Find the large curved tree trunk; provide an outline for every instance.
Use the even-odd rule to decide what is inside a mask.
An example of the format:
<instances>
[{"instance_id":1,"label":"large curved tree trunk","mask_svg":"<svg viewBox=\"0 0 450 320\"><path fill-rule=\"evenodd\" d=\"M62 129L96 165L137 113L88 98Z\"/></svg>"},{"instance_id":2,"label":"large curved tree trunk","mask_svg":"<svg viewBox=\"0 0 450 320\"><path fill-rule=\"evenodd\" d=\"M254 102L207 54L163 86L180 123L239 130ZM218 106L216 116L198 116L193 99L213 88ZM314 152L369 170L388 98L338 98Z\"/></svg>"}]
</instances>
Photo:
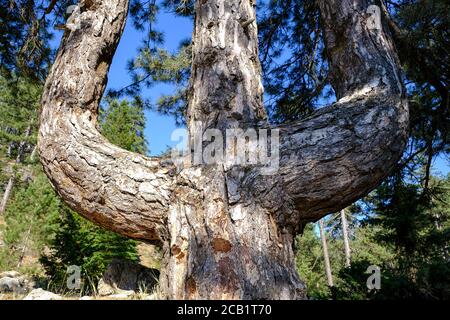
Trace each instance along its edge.
<instances>
[{"instance_id":1,"label":"large curved tree trunk","mask_svg":"<svg viewBox=\"0 0 450 320\"><path fill-rule=\"evenodd\" d=\"M122 150L108 143L97 131L96 123L98 104L106 84L106 76L125 23L128 0L85 1L81 16L81 29L66 32L45 88L42 104L39 150L44 169L61 197L75 210L87 218L107 228L132 238L159 243L164 247L165 258L160 280L161 290L166 298L187 299L305 299L305 289L295 270L293 241L306 222L315 221L329 212L336 212L373 189L390 171L402 153L407 136L408 113L396 56L390 35L368 23L373 17L365 12L372 1L319 1L333 82L339 101L303 121L280 127L280 155L279 170L269 175L256 166L232 166L225 162L179 168L167 159L148 158ZM224 134L227 128L270 128L262 102L263 89L258 54L254 1L209 0L196 2L191 93L187 121L193 145L197 143L194 137L208 129L215 129Z\"/></svg>"}]
</instances>

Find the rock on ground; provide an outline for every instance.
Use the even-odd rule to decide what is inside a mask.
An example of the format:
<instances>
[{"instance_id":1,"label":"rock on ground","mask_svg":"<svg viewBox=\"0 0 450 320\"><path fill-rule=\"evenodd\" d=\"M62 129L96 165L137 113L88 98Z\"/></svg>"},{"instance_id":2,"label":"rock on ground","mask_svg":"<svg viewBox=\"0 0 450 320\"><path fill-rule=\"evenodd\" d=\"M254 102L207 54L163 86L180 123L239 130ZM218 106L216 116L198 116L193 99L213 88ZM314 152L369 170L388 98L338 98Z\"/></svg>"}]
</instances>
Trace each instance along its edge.
<instances>
[{"instance_id":1,"label":"rock on ground","mask_svg":"<svg viewBox=\"0 0 450 320\"><path fill-rule=\"evenodd\" d=\"M8 271L0 273L0 293L6 293L25 294L31 290L34 284L25 277L18 272L14 271Z\"/></svg>"},{"instance_id":2,"label":"rock on ground","mask_svg":"<svg viewBox=\"0 0 450 320\"><path fill-rule=\"evenodd\" d=\"M148 268L136 263L116 259L109 264L102 278L99 282L97 289L99 296L107 296L117 294L126 294L131 291L135 292L142 291L151 292L157 283L159 276L159 270Z\"/></svg>"},{"instance_id":3,"label":"rock on ground","mask_svg":"<svg viewBox=\"0 0 450 320\"><path fill-rule=\"evenodd\" d=\"M61 296L48 291L42 290L44 289L38 288L40 289L35 289L30 292L23 300L62 300L63 298Z\"/></svg>"},{"instance_id":4,"label":"rock on ground","mask_svg":"<svg viewBox=\"0 0 450 320\"><path fill-rule=\"evenodd\" d=\"M4 278L0 278L0 292L5 293L13 293L22 294L26 293L25 289L23 288L22 284L19 279L15 278L3 277Z\"/></svg>"}]
</instances>

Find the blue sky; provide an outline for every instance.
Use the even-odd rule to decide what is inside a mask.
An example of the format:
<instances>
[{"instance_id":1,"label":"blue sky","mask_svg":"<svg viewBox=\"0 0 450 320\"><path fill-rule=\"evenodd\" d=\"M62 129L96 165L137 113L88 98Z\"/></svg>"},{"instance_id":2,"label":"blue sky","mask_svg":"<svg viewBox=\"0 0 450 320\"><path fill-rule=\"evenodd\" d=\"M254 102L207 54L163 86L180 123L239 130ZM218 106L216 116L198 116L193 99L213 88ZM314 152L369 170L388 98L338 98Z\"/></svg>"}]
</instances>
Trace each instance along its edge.
<instances>
[{"instance_id":1,"label":"blue sky","mask_svg":"<svg viewBox=\"0 0 450 320\"><path fill-rule=\"evenodd\" d=\"M134 29L131 19L128 19L126 27L115 55L110 69L108 85L107 89L120 89L130 84L132 80L126 69L128 61L134 58L144 36L144 34ZM177 142L171 141L170 137L174 129L176 129L175 120L170 116L164 116L152 111L146 111L146 115L147 125L145 131L145 135L148 142L151 155L157 155L166 150L167 146L174 146ZM156 29L164 31L165 37L164 47L168 50L172 52L176 51L181 41L191 36L192 32L193 24L192 20L188 18L176 17L172 14L168 12L161 11L156 22ZM173 92L174 87L166 84L161 84L149 88L143 89L142 93L144 97L149 98L152 102L156 101L161 94L167 94ZM436 175L438 173L446 175L450 172L450 164L448 160L440 157L436 159L433 166L433 170ZM60 35L58 35L53 42L55 46L59 46Z\"/></svg>"},{"instance_id":2,"label":"blue sky","mask_svg":"<svg viewBox=\"0 0 450 320\"><path fill-rule=\"evenodd\" d=\"M108 89L120 89L131 83L132 80L126 70L127 62L136 56L138 48L141 44L144 34L135 30L132 23L131 19L128 19L125 29L112 63L109 75ZM177 142L172 142L170 138L174 129L176 129L175 120L170 116L164 116L152 111L146 111L147 124L145 134L148 142L151 155L157 155L166 150L167 145L174 146ZM164 47L171 52L176 52L181 41L191 37L193 26L192 19L176 17L167 12L162 12L159 16L156 25L156 29L164 31L165 40ZM142 91L143 96L155 102L161 94L168 94L174 91L174 87L166 84L161 84Z\"/></svg>"}]
</instances>

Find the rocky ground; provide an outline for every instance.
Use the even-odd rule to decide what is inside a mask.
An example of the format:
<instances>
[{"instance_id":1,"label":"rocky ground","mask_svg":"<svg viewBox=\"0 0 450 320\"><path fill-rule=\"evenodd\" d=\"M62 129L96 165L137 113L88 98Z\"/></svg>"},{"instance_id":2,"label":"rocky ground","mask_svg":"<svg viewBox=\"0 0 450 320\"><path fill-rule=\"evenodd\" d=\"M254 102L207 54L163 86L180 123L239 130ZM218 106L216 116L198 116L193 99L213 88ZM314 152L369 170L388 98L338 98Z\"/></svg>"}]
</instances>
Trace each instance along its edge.
<instances>
[{"instance_id":1,"label":"rocky ground","mask_svg":"<svg viewBox=\"0 0 450 320\"><path fill-rule=\"evenodd\" d=\"M28 276L15 271L4 271L0 270L0 300L112 300L153 300L158 299L158 295L155 290L158 280L161 254L154 246L140 243L137 248L140 261L140 265L133 262L116 260L109 265L102 278L99 282L96 289L96 294L92 296L81 296L53 293L40 286ZM23 265L35 266L38 262L38 257L26 253L22 262ZM4 245L1 227L4 225L4 218L0 214L0 251Z\"/></svg>"},{"instance_id":2,"label":"rocky ground","mask_svg":"<svg viewBox=\"0 0 450 320\"><path fill-rule=\"evenodd\" d=\"M159 270L149 268L142 265L126 261L115 260L109 265L97 287L97 294L93 296L85 296L61 295L47 291L42 288L38 288L32 280L21 274L15 271L9 271L0 273L0 300L154 300L158 299L158 294L155 289L159 275Z\"/></svg>"}]
</instances>

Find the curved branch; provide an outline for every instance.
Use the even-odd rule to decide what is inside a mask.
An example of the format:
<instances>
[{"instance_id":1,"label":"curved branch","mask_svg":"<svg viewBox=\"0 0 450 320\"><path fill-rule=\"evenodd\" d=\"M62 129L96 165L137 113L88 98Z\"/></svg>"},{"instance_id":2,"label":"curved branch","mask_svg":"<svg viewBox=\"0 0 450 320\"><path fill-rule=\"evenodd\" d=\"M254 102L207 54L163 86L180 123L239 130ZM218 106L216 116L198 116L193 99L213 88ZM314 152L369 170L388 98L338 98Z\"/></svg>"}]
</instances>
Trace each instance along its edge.
<instances>
[{"instance_id":1,"label":"curved branch","mask_svg":"<svg viewBox=\"0 0 450 320\"><path fill-rule=\"evenodd\" d=\"M132 238L150 241L164 239L166 235L165 224L170 193L172 186L172 166L156 159L152 159L120 149L108 142L99 133L96 126L98 106L106 85L108 70L124 28L128 7L128 0L97 0L82 2L81 26L65 33L56 59L46 83L43 95L38 146L41 160L45 171L59 194L71 207L88 219L106 228Z\"/></svg>"},{"instance_id":2,"label":"curved branch","mask_svg":"<svg viewBox=\"0 0 450 320\"><path fill-rule=\"evenodd\" d=\"M318 1L320 7L328 57L330 62L331 81L339 100L334 104L319 110L310 117L302 121L280 127L281 132L280 165L279 176L272 178L272 183L279 186L267 189L287 192L284 207L292 208L287 212L280 215L281 224L298 230L304 222L316 220L329 213L336 212L364 196L376 187L394 168L401 156L407 141L408 131L408 107L400 74L398 60L391 37L384 26L380 29L374 29L370 23L372 16L366 12L368 7L374 1L334 0L322 0ZM262 201L273 198L263 193Z\"/></svg>"}]
</instances>

